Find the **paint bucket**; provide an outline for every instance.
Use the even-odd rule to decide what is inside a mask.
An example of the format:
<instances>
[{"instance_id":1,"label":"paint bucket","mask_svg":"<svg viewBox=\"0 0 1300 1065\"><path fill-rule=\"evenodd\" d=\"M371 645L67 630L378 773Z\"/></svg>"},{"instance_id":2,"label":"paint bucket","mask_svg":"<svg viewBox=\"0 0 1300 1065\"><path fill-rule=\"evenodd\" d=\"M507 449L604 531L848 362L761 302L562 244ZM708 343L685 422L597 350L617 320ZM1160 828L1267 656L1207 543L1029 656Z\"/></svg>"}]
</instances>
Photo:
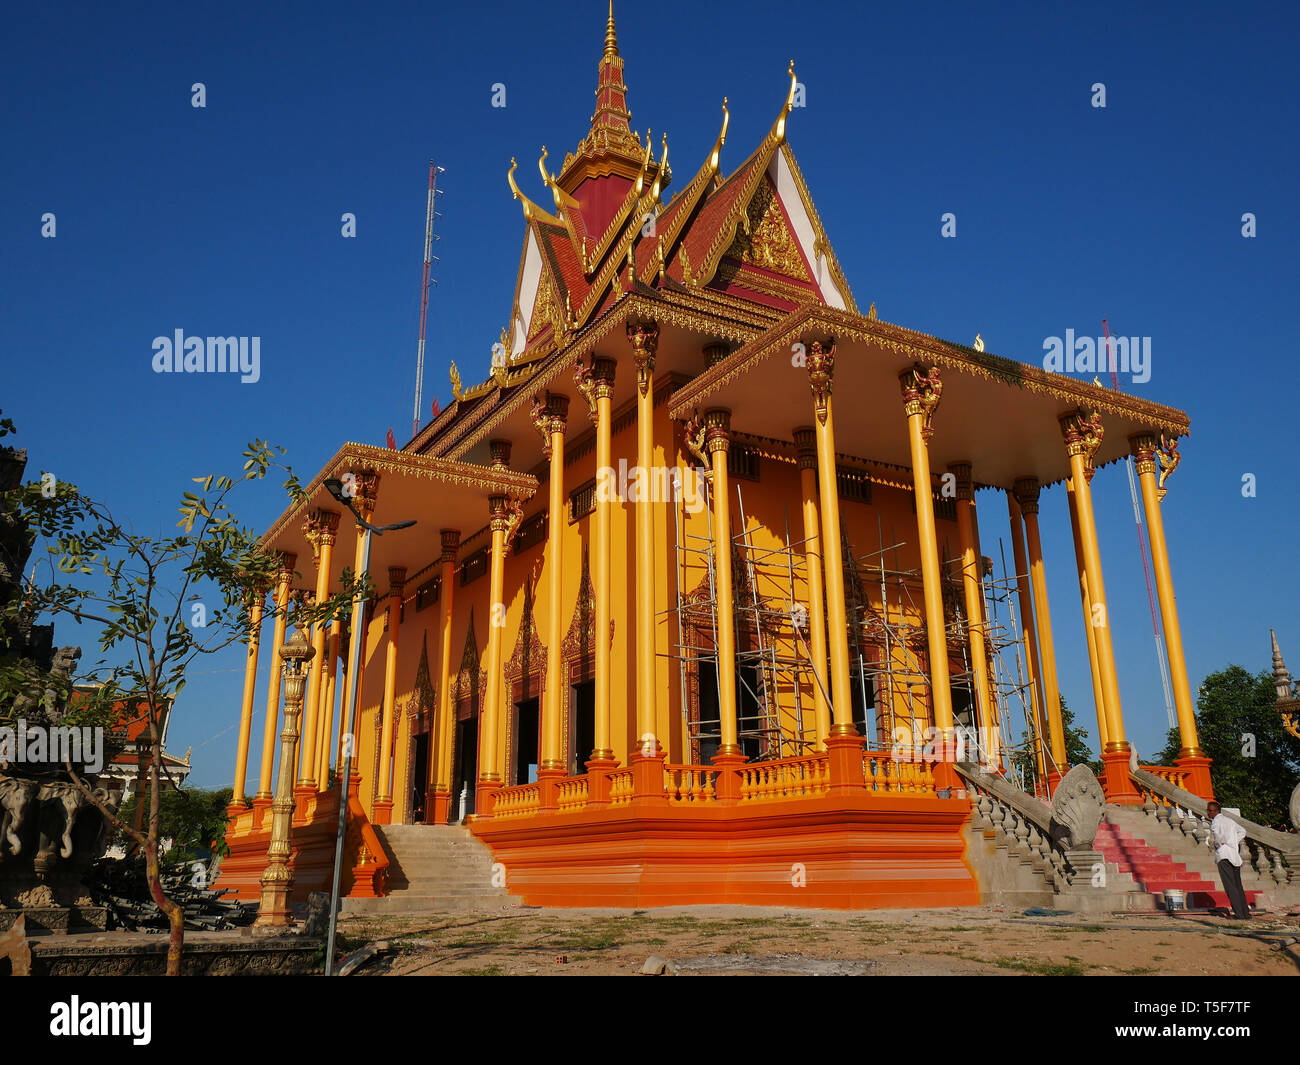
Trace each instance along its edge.
<instances>
[{"instance_id":1,"label":"paint bucket","mask_svg":"<svg viewBox=\"0 0 1300 1065\"><path fill-rule=\"evenodd\" d=\"M1185 911L1185 891L1178 889L1165 889L1163 892L1166 912L1171 915Z\"/></svg>"}]
</instances>

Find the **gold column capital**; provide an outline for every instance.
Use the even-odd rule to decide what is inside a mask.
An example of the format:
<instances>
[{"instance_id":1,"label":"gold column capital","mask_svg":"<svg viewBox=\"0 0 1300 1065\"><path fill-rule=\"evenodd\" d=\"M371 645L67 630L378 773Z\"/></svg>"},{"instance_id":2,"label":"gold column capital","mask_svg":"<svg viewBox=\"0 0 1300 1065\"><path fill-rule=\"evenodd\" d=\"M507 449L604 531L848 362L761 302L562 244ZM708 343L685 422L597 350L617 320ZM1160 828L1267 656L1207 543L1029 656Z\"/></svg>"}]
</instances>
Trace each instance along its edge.
<instances>
[{"instance_id":1,"label":"gold column capital","mask_svg":"<svg viewBox=\"0 0 1300 1065\"><path fill-rule=\"evenodd\" d=\"M355 479L355 485L353 495L354 504L361 513L363 518L369 521L373 515L377 504L377 495L381 477L379 473L372 468L355 471L350 471Z\"/></svg>"},{"instance_id":2,"label":"gold column capital","mask_svg":"<svg viewBox=\"0 0 1300 1065\"><path fill-rule=\"evenodd\" d=\"M310 510L303 521L302 526L304 537L312 548L314 564L319 564L322 547L333 546L336 540L340 517L339 512L321 508Z\"/></svg>"},{"instance_id":3,"label":"gold column capital","mask_svg":"<svg viewBox=\"0 0 1300 1065\"><path fill-rule=\"evenodd\" d=\"M1090 409L1081 407L1060 416L1059 420L1067 453L1070 457L1081 456L1084 462L1085 480L1090 484L1095 472L1094 458L1104 438L1105 432L1100 414Z\"/></svg>"},{"instance_id":4,"label":"gold column capital","mask_svg":"<svg viewBox=\"0 0 1300 1065\"><path fill-rule=\"evenodd\" d=\"M709 456L718 451L724 451L730 446L730 423L731 411L726 408L713 408L706 411L704 415L705 445Z\"/></svg>"},{"instance_id":5,"label":"gold column capital","mask_svg":"<svg viewBox=\"0 0 1300 1065\"><path fill-rule=\"evenodd\" d=\"M918 362L898 375L906 416L921 415L923 419L921 432L927 444L933 433L932 418L939 405L943 388L939 367L927 367Z\"/></svg>"},{"instance_id":6,"label":"gold column capital","mask_svg":"<svg viewBox=\"0 0 1300 1065\"><path fill-rule=\"evenodd\" d=\"M550 459L552 448L552 439L555 433L563 434L566 430L569 400L567 396L553 393L549 391L534 396L530 412L530 418L543 440L543 450L546 457Z\"/></svg>"},{"instance_id":7,"label":"gold column capital","mask_svg":"<svg viewBox=\"0 0 1300 1065\"><path fill-rule=\"evenodd\" d=\"M460 530L444 529L440 531L441 549L440 561L455 563L460 542Z\"/></svg>"},{"instance_id":8,"label":"gold column capital","mask_svg":"<svg viewBox=\"0 0 1300 1065\"><path fill-rule=\"evenodd\" d=\"M575 387L588 403L590 420L594 423L598 422L599 415L598 404L599 399L612 399L616 366L615 360L606 357L593 356L589 365L580 358L575 362L574 377Z\"/></svg>"},{"instance_id":9,"label":"gold column capital","mask_svg":"<svg viewBox=\"0 0 1300 1065\"><path fill-rule=\"evenodd\" d=\"M967 461L948 464L948 471L956 478L956 493L955 498L960 501L974 502L974 493L972 475L972 464Z\"/></svg>"},{"instance_id":10,"label":"gold column capital","mask_svg":"<svg viewBox=\"0 0 1300 1065\"><path fill-rule=\"evenodd\" d=\"M1156 433L1152 431L1144 431L1132 434L1128 438L1131 453L1135 461L1136 468L1139 475L1149 473L1154 474L1157 468L1156 463L1156 451L1159 445Z\"/></svg>"},{"instance_id":11,"label":"gold column capital","mask_svg":"<svg viewBox=\"0 0 1300 1065\"><path fill-rule=\"evenodd\" d=\"M806 343L805 357L811 392L813 397L815 414L820 424L825 425L833 386L836 342L833 337L823 340L815 340Z\"/></svg>"},{"instance_id":12,"label":"gold column capital","mask_svg":"<svg viewBox=\"0 0 1300 1065\"><path fill-rule=\"evenodd\" d=\"M813 427L799 427L793 430L793 437L797 452L798 466L799 470L808 469L817 470L816 432Z\"/></svg>"},{"instance_id":13,"label":"gold column capital","mask_svg":"<svg viewBox=\"0 0 1300 1065\"><path fill-rule=\"evenodd\" d=\"M637 371L638 389L643 397L647 392L654 369L659 333L658 325L652 320L626 323L626 336L633 349L633 356Z\"/></svg>"},{"instance_id":14,"label":"gold column capital","mask_svg":"<svg viewBox=\"0 0 1300 1065\"><path fill-rule=\"evenodd\" d=\"M407 574L407 569L403 566L388 567L388 574L390 589L390 595L401 595L404 590Z\"/></svg>"},{"instance_id":15,"label":"gold column capital","mask_svg":"<svg viewBox=\"0 0 1300 1065\"><path fill-rule=\"evenodd\" d=\"M490 466L494 469L505 469L509 467L511 452L511 441L502 439L489 440Z\"/></svg>"},{"instance_id":16,"label":"gold column capital","mask_svg":"<svg viewBox=\"0 0 1300 1065\"><path fill-rule=\"evenodd\" d=\"M1040 484L1036 477L1017 478L1014 483L1013 494L1023 514L1035 514L1039 513Z\"/></svg>"},{"instance_id":17,"label":"gold column capital","mask_svg":"<svg viewBox=\"0 0 1300 1065\"><path fill-rule=\"evenodd\" d=\"M524 507L521 501L505 496L493 496L489 498L490 527L493 532L504 532L504 550L506 555L510 554L511 542L522 521Z\"/></svg>"},{"instance_id":18,"label":"gold column capital","mask_svg":"<svg viewBox=\"0 0 1300 1065\"><path fill-rule=\"evenodd\" d=\"M1167 493L1166 482L1182 460L1178 448L1178 442L1176 437L1170 437L1162 433L1159 444L1154 454L1159 465L1159 471L1157 491L1157 501L1162 501Z\"/></svg>"}]
</instances>

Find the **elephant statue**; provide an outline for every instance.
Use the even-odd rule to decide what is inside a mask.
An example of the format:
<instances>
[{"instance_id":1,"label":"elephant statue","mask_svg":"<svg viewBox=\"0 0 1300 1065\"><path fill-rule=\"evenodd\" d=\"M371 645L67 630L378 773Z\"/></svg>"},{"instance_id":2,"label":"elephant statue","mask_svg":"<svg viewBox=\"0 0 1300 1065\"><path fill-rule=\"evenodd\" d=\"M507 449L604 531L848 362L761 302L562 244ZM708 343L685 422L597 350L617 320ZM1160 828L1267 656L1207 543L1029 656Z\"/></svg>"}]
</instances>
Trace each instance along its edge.
<instances>
[{"instance_id":1,"label":"elephant statue","mask_svg":"<svg viewBox=\"0 0 1300 1065\"><path fill-rule=\"evenodd\" d=\"M19 855L23 848L22 834L31 813L35 811L39 785L37 781L5 776L0 778L0 858L2 860L7 843L10 854Z\"/></svg>"}]
</instances>

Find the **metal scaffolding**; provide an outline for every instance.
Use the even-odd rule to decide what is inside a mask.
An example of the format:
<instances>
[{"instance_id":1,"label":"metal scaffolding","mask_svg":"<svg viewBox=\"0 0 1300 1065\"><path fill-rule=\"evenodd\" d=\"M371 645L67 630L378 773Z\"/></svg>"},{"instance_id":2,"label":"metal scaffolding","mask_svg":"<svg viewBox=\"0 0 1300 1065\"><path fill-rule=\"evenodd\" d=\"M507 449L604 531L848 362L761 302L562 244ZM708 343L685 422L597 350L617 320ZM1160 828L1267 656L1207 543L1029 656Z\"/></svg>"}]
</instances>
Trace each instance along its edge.
<instances>
[{"instance_id":1,"label":"metal scaffolding","mask_svg":"<svg viewBox=\"0 0 1300 1065\"><path fill-rule=\"evenodd\" d=\"M754 541L761 524L747 517L741 484L735 484L736 531L731 535L736 649L738 740L753 762L810 754L817 743L811 701L817 687L832 704L827 664L815 671L808 641L807 603L795 590L806 587L806 539L791 539L788 512L779 544L765 548ZM892 533L887 546L882 522L877 515L877 548L858 555L847 535L843 538L844 580L854 721L872 749L887 749L930 722L928 648L921 570L901 568L899 556L906 543ZM682 500L673 505L676 602L668 607L677 640L665 655L676 664L684 732L692 759L718 739L718 718L707 714L705 688L718 692L716 559L713 539L711 486L705 486L706 535L685 532ZM989 744L986 734L974 730L972 756L996 765L1024 787L1016 757L1027 752L1041 769L1050 753L1032 709L1022 633L1017 624L1016 574L994 575L988 559L981 584L986 616L982 626L989 659L989 688L1000 726L1000 738ZM946 638L950 659L960 659L964 668L951 674L956 724L969 727L992 724L978 720L969 655L969 634L960 587L960 558L943 560ZM1022 740L1013 740L1012 730L1023 723ZM701 711L692 721L692 705Z\"/></svg>"}]
</instances>

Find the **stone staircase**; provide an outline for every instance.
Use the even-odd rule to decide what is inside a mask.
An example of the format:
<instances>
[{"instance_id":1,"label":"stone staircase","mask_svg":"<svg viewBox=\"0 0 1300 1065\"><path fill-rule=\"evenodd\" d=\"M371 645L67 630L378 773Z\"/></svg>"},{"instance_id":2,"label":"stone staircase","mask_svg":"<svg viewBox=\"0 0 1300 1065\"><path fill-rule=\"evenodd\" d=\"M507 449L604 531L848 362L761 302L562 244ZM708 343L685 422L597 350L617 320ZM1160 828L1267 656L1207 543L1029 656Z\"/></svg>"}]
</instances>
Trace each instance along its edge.
<instances>
[{"instance_id":1,"label":"stone staircase","mask_svg":"<svg viewBox=\"0 0 1300 1065\"><path fill-rule=\"evenodd\" d=\"M374 825L389 862L389 895L382 898L343 899L343 911L353 913L378 914L440 912L505 908L518 904L505 889L492 886L492 859L490 850L462 826L409 825Z\"/></svg>"},{"instance_id":2,"label":"stone staircase","mask_svg":"<svg viewBox=\"0 0 1300 1065\"><path fill-rule=\"evenodd\" d=\"M1189 909L1228 908L1230 903L1222 887L1213 853L1207 845L1181 833L1168 830L1138 809L1108 805L1094 845L1104 856L1108 868L1132 877L1151 896L1153 908L1164 909L1163 891L1167 888L1184 890L1187 905ZM1243 862L1243 885L1248 902L1253 907L1259 904L1262 893L1253 870Z\"/></svg>"}]
</instances>

